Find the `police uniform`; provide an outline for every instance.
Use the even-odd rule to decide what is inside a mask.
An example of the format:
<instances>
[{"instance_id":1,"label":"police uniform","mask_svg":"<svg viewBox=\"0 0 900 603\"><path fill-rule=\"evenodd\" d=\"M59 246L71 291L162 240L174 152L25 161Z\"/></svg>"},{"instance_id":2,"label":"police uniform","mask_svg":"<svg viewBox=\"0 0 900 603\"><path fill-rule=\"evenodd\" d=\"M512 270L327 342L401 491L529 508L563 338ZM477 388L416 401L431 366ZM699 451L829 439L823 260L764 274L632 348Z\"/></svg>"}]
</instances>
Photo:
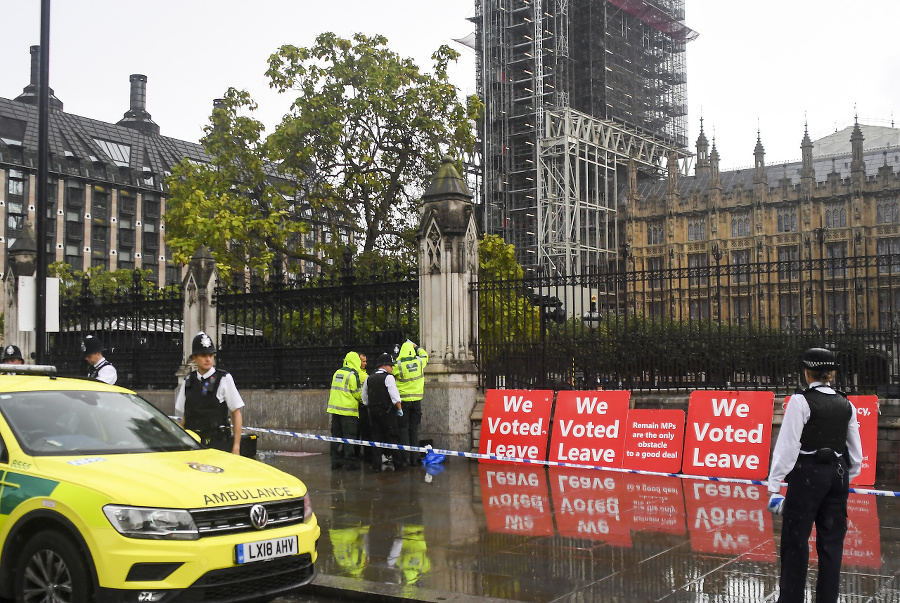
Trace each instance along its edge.
<instances>
[{"instance_id":1,"label":"police uniform","mask_svg":"<svg viewBox=\"0 0 900 603\"><path fill-rule=\"evenodd\" d=\"M808 564L808 541L814 523L816 527L816 544L819 568L815 592L817 603L837 602L844 536L847 530L847 504L850 481L861 472L862 450L855 408L844 395L838 392L827 383L813 381L805 391L794 394L788 402L773 454L768 483L770 498L769 509L783 515L780 555L781 559L780 593L778 601L782 603L803 602ZM836 368L834 353L822 348L814 348L804 353L803 366L812 371L830 371ZM781 481L786 478L788 485L783 501L780 495Z\"/></svg>"},{"instance_id":2,"label":"police uniform","mask_svg":"<svg viewBox=\"0 0 900 603\"><path fill-rule=\"evenodd\" d=\"M395 370L395 377L402 402L404 413L399 419L399 435L401 444L419 446L419 431L422 415L422 404L425 383L424 370L428 362L429 356L426 350L418 347L411 341L407 340L400 348ZM407 453L410 464L414 462L417 453L411 452Z\"/></svg>"},{"instance_id":3,"label":"police uniform","mask_svg":"<svg viewBox=\"0 0 900 603\"><path fill-rule=\"evenodd\" d=\"M101 353L100 359L96 363L91 366L87 376L88 379L97 380L111 385L115 385L117 381L117 372L115 368L102 354L105 349L101 340L93 335L87 335L82 342L82 350L83 354L86 358L94 354Z\"/></svg>"},{"instance_id":4,"label":"police uniform","mask_svg":"<svg viewBox=\"0 0 900 603\"><path fill-rule=\"evenodd\" d=\"M359 422L359 407L362 401L361 358L357 352L349 352L344 359L343 366L334 373L330 389L327 409L327 413L331 415L331 437L346 439L356 438L358 434ZM358 469L359 465L352 453L353 449L351 445L338 442L331 442L330 447L331 465L332 469L339 469L342 465L347 469Z\"/></svg>"},{"instance_id":5,"label":"police uniform","mask_svg":"<svg viewBox=\"0 0 900 603\"><path fill-rule=\"evenodd\" d=\"M0 358L0 363L8 364L15 360L20 360L19 364L23 364L24 360L20 348L14 345L8 345L3 349L2 358Z\"/></svg>"},{"instance_id":6,"label":"police uniform","mask_svg":"<svg viewBox=\"0 0 900 603\"><path fill-rule=\"evenodd\" d=\"M362 399L368 410L372 437L374 441L392 444L400 444L398 429L398 410L394 407L401 402L395 379L384 367L392 365L391 357L387 354L382 354L376 362L377 370L367 378L363 385ZM382 454L388 454L393 458L394 470L403 469L407 465L405 452L395 449L387 449L375 448L373 452L373 470L378 473L381 469Z\"/></svg>"},{"instance_id":7,"label":"police uniform","mask_svg":"<svg viewBox=\"0 0 900 603\"><path fill-rule=\"evenodd\" d=\"M205 446L232 453L234 445L234 435L228 423L234 412L246 406L230 374L213 366L201 375L198 371L193 371L184 379L176 398L175 413L183 417L183 427L197 433ZM214 354L216 350L207 334L201 332L195 337L192 348L192 356L198 354Z\"/></svg>"}]
</instances>

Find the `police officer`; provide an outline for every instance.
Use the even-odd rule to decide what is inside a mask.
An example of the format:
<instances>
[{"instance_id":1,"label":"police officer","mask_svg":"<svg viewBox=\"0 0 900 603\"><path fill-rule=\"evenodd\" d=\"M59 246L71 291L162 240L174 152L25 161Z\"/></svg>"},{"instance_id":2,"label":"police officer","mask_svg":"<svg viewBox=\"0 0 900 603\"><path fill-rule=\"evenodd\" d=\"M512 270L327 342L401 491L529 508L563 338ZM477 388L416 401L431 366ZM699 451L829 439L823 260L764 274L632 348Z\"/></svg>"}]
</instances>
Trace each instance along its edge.
<instances>
[{"instance_id":1,"label":"police officer","mask_svg":"<svg viewBox=\"0 0 900 603\"><path fill-rule=\"evenodd\" d=\"M395 376L403 405L404 413L399 422L399 428L400 444L419 446L419 431L422 415L422 401L424 393L424 370L428 362L429 357L427 352L408 339L400 348L396 367ZM408 457L408 463L415 463L417 452L404 452Z\"/></svg>"},{"instance_id":2,"label":"police officer","mask_svg":"<svg viewBox=\"0 0 900 603\"><path fill-rule=\"evenodd\" d=\"M344 359L343 366L335 372L332 379L328 402L327 411L331 416L331 436L337 438L352 439L358 437L359 419L359 407L362 401L362 389L363 381L361 356L356 352L348 352ZM331 469L338 469L342 466L349 470L359 469L359 464L353 454L353 445L339 442L330 442Z\"/></svg>"},{"instance_id":3,"label":"police officer","mask_svg":"<svg viewBox=\"0 0 900 603\"><path fill-rule=\"evenodd\" d=\"M242 426L242 408L245 404L235 385L233 378L229 373L214 367L216 349L210 337L205 332L199 332L192 341L192 359L198 368L186 377L176 397L175 412L182 417L181 423L184 428L192 430L199 435L203 444L209 447L240 455L240 446ZM230 414L232 429L228 428Z\"/></svg>"},{"instance_id":4,"label":"police officer","mask_svg":"<svg viewBox=\"0 0 900 603\"><path fill-rule=\"evenodd\" d=\"M400 395L393 374L393 360L390 354L382 353L376 361L376 371L367 378L363 385L362 400L369 412L371 434L374 441L393 444L400 444L398 430L398 416L403 414ZM377 449L373 450L372 468L375 473L381 472L382 452L392 454L394 470L402 470L407 465L405 452L394 449Z\"/></svg>"},{"instance_id":5,"label":"police officer","mask_svg":"<svg viewBox=\"0 0 900 603\"><path fill-rule=\"evenodd\" d=\"M4 348L2 355L0 359L0 363L7 364L21 365L24 364L24 359L18 346L13 345L9 345Z\"/></svg>"},{"instance_id":6,"label":"police officer","mask_svg":"<svg viewBox=\"0 0 900 603\"><path fill-rule=\"evenodd\" d=\"M85 359L91 367L87 377L89 379L93 379L113 385L117 383L117 372L114 366L104 357L103 352L105 349L101 340L97 337L93 335L87 335L82 342L82 350Z\"/></svg>"},{"instance_id":7,"label":"police officer","mask_svg":"<svg viewBox=\"0 0 900 603\"><path fill-rule=\"evenodd\" d=\"M781 560L780 592L778 603L803 603L808 563L808 541L814 522L816 527L816 547L819 561L816 595L816 603L832 603L838 600L840 571L844 538L847 530L847 504L850 481L861 472L862 452L856 410L846 397L831 386L837 366L834 353L825 348L811 348L804 353L802 360L807 389L792 396L786 406L782 424L774 450L768 482L770 497L768 508L774 513L783 515L780 556ZM786 477L788 484L786 496L780 495L781 481Z\"/></svg>"}]
</instances>

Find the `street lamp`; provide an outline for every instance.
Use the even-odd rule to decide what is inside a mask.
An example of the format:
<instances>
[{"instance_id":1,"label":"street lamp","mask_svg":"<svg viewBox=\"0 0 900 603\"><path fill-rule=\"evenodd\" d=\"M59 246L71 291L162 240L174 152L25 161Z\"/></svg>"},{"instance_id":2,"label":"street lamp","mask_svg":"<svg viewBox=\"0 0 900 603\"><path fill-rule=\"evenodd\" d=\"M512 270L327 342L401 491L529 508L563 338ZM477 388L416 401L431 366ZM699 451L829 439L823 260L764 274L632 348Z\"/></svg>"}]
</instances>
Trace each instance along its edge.
<instances>
[{"instance_id":1,"label":"street lamp","mask_svg":"<svg viewBox=\"0 0 900 603\"><path fill-rule=\"evenodd\" d=\"M590 310L584 313L582 317L582 322L592 331L599 328L602 317L601 313L597 309L597 295L591 295Z\"/></svg>"}]
</instances>

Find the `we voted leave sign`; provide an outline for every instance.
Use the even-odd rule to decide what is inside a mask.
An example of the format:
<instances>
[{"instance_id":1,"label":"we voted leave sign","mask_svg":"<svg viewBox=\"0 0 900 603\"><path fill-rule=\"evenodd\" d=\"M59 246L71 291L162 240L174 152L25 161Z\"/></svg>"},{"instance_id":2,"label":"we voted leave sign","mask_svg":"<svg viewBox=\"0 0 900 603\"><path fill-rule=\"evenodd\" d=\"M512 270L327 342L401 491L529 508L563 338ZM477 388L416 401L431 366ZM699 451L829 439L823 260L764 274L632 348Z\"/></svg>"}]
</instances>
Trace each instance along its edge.
<instances>
[{"instance_id":1,"label":"we voted leave sign","mask_svg":"<svg viewBox=\"0 0 900 603\"><path fill-rule=\"evenodd\" d=\"M479 449L480 454L545 461L547 453L547 436L552 406L553 392L549 390L487 390L482 421Z\"/></svg>"},{"instance_id":2,"label":"we voted leave sign","mask_svg":"<svg viewBox=\"0 0 900 603\"><path fill-rule=\"evenodd\" d=\"M562 391L558 394L555 408L549 460L615 468L621 468L625 436L625 428L630 396L630 391Z\"/></svg>"},{"instance_id":3,"label":"we voted leave sign","mask_svg":"<svg viewBox=\"0 0 900 603\"><path fill-rule=\"evenodd\" d=\"M709 476L754 479L764 479L768 471L771 441L771 430L774 405L774 393L762 391L709 391L692 391L689 402L682 471L689 474Z\"/></svg>"}]
</instances>

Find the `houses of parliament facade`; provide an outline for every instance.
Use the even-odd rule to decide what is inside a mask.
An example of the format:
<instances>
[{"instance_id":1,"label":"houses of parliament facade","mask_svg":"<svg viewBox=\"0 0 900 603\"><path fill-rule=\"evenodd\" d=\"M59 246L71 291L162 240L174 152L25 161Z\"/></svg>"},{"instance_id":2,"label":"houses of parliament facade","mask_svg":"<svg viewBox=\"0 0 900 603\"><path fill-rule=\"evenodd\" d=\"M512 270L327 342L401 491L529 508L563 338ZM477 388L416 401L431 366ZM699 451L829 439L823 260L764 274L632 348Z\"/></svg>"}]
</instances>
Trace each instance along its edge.
<instances>
[{"instance_id":1,"label":"houses of parliament facade","mask_svg":"<svg viewBox=\"0 0 900 603\"><path fill-rule=\"evenodd\" d=\"M684 321L710 320L784 330L840 333L900 330L900 128L861 125L856 119L852 125L814 142L804 127L800 162L767 165L761 137L757 136L753 169L722 171L714 140L711 147L702 127L696 145L694 175L686 176L671 168L664 179L639 182L633 166L618 203L625 208L625 242L619 251L626 270L636 274L628 302L638 313Z\"/></svg>"}]
</instances>

